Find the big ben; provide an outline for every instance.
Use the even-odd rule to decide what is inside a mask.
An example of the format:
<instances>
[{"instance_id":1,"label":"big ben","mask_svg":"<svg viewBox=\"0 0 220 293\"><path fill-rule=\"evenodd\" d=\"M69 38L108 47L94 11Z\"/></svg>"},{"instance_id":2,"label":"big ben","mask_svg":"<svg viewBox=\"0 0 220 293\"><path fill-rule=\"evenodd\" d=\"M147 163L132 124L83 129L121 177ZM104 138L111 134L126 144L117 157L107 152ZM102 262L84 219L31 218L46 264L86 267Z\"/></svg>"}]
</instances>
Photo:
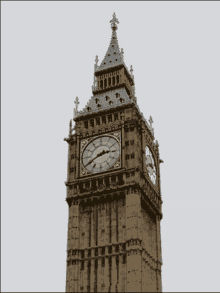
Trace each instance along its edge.
<instances>
[{"instance_id":1,"label":"big ben","mask_svg":"<svg viewBox=\"0 0 220 293\"><path fill-rule=\"evenodd\" d=\"M69 137L64 139L68 144L68 174L66 183L67 189L67 195L66 199L69 209L67 255L66 292L162 292L161 275L161 269L162 263L160 222L162 218L162 204L160 182L160 167L159 144L154 138L153 121L152 116L147 122L138 106L135 91L133 68L128 69L124 62L123 49L119 49L116 31L118 22L114 12L111 22L112 34L109 47L103 61L98 65L98 59L96 55L94 70L94 83L92 87L92 96L83 110L78 111L79 98L75 100L76 106L74 110L74 129L70 120Z\"/></svg>"}]
</instances>

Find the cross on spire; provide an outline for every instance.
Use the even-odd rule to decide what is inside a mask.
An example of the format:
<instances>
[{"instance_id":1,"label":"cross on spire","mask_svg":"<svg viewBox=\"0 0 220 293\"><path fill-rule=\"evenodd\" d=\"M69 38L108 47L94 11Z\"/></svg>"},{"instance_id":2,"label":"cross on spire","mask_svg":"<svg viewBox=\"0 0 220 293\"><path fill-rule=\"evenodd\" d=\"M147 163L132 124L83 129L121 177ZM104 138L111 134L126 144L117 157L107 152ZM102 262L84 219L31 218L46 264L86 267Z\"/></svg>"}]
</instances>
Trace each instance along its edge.
<instances>
[{"instance_id":1,"label":"cross on spire","mask_svg":"<svg viewBox=\"0 0 220 293\"><path fill-rule=\"evenodd\" d=\"M110 21L112 30L117 30L117 24L119 24L119 22L117 18L116 19L115 11L113 14L113 19Z\"/></svg>"},{"instance_id":2,"label":"cross on spire","mask_svg":"<svg viewBox=\"0 0 220 293\"><path fill-rule=\"evenodd\" d=\"M151 129L152 127L153 120L151 116L150 115L150 119L148 120L150 124Z\"/></svg>"}]
</instances>

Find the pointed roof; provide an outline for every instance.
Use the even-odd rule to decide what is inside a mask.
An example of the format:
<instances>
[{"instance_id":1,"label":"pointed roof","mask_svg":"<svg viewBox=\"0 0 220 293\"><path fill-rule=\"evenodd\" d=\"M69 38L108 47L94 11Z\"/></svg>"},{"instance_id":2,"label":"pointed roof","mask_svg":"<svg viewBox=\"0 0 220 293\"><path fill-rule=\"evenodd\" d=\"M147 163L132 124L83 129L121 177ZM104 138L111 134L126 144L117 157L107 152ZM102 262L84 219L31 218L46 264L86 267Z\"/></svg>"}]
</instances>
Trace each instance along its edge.
<instances>
[{"instance_id":1,"label":"pointed roof","mask_svg":"<svg viewBox=\"0 0 220 293\"><path fill-rule=\"evenodd\" d=\"M100 66L97 66L95 72L98 72L108 68L114 67L118 65L123 64L127 70L129 74L131 74L130 73L127 67L124 62L124 57L123 55L124 53L122 48L121 51L120 51L117 38L117 34L116 32L118 28L116 23L119 23L118 19L116 17L115 13L113 13L113 17L111 21L110 20L111 25L112 33L110 44L104 58L101 63Z\"/></svg>"}]
</instances>

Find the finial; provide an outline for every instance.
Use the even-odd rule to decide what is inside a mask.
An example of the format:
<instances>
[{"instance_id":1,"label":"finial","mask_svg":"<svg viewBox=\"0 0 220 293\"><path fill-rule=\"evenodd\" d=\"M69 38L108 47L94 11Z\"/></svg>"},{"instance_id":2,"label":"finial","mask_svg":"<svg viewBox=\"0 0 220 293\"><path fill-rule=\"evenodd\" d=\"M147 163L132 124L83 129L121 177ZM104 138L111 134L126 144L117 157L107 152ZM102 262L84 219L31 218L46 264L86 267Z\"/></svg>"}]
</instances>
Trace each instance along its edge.
<instances>
[{"instance_id":1,"label":"finial","mask_svg":"<svg viewBox=\"0 0 220 293\"><path fill-rule=\"evenodd\" d=\"M80 103L78 98L77 96L74 102L76 104L75 108L77 112L78 106L79 102Z\"/></svg>"},{"instance_id":2,"label":"finial","mask_svg":"<svg viewBox=\"0 0 220 293\"><path fill-rule=\"evenodd\" d=\"M120 53L122 60L123 62L124 60L124 53L123 48L121 48L121 52Z\"/></svg>"},{"instance_id":3,"label":"finial","mask_svg":"<svg viewBox=\"0 0 220 293\"><path fill-rule=\"evenodd\" d=\"M130 69L130 71L132 79L134 79L133 72L133 68L131 64Z\"/></svg>"},{"instance_id":4,"label":"finial","mask_svg":"<svg viewBox=\"0 0 220 293\"><path fill-rule=\"evenodd\" d=\"M151 116L150 115L150 119L148 120L150 124L151 129L152 127L153 120Z\"/></svg>"},{"instance_id":5,"label":"finial","mask_svg":"<svg viewBox=\"0 0 220 293\"><path fill-rule=\"evenodd\" d=\"M117 18L116 19L115 11L113 14L113 19L110 21L112 30L115 30L113 31L117 30L117 26L116 23L120 24L119 23L119 22Z\"/></svg>"},{"instance_id":6,"label":"finial","mask_svg":"<svg viewBox=\"0 0 220 293\"><path fill-rule=\"evenodd\" d=\"M95 63L96 61L95 65L97 66L97 64L99 60L98 59L98 55L96 55Z\"/></svg>"},{"instance_id":7,"label":"finial","mask_svg":"<svg viewBox=\"0 0 220 293\"><path fill-rule=\"evenodd\" d=\"M78 104L80 103L78 98L77 96L74 102L76 105L74 109L74 118L76 118L78 114L77 108L78 110Z\"/></svg>"}]
</instances>

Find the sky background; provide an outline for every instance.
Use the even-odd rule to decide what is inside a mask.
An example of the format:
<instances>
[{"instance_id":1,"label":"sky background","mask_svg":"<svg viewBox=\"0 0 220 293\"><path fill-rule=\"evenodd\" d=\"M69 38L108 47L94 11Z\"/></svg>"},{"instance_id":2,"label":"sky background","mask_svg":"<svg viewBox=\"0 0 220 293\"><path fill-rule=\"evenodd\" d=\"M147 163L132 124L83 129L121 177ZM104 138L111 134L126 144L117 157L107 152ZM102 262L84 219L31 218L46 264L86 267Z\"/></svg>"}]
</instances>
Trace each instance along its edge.
<instances>
[{"instance_id":1,"label":"sky background","mask_svg":"<svg viewBox=\"0 0 220 293\"><path fill-rule=\"evenodd\" d=\"M132 64L135 80L137 102L146 119L152 115L155 138L159 143L160 156L164 163L160 165L161 173L162 206L163 216L161 223L162 245L162 286L164 292L208 292L219 292L220 235L219 231L220 217L219 167L220 159L219 151L220 145L219 133L220 119L219 115L220 103L220 2L125 2L42 2L1 2L1 98L1 238L1 291L6 292L65 292L67 247L68 206L65 200L66 191L68 144L63 140L69 134L69 122L73 117L74 99L79 96L79 111L84 107L92 95L92 90L95 56L98 55L100 65L109 46L111 35L110 21L114 11L120 23L117 32L119 47L124 49L124 61L129 69Z\"/></svg>"}]
</instances>

